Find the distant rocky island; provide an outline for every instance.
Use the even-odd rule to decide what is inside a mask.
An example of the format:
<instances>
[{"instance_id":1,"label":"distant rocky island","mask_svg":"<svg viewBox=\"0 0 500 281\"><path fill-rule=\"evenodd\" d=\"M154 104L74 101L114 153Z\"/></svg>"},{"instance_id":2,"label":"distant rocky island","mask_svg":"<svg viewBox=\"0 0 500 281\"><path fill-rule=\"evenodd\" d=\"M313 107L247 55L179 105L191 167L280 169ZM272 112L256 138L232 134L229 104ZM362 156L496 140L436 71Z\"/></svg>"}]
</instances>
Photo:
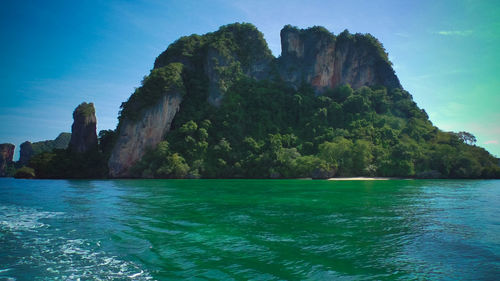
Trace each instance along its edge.
<instances>
[{"instance_id":1,"label":"distant rocky island","mask_svg":"<svg viewBox=\"0 0 500 281\"><path fill-rule=\"evenodd\" d=\"M281 30L282 53L277 59L273 56L260 32L252 24L236 23L220 27L218 31L201 35L191 35L178 39L156 58L153 69L127 101L122 104L117 128L96 133L95 109L92 103L82 103L74 111L72 133L64 133L53 141L32 144L28 142L22 143L19 162L12 162L14 145L0 144L0 175L24 178L322 178L353 176L373 176L429 178L500 178L499 159L475 144L475 136L466 132L444 132L433 125L425 111L417 106L408 92L404 90L381 43L369 34L351 34L346 30L336 36L321 26L301 29L288 25Z\"/></svg>"}]
</instances>

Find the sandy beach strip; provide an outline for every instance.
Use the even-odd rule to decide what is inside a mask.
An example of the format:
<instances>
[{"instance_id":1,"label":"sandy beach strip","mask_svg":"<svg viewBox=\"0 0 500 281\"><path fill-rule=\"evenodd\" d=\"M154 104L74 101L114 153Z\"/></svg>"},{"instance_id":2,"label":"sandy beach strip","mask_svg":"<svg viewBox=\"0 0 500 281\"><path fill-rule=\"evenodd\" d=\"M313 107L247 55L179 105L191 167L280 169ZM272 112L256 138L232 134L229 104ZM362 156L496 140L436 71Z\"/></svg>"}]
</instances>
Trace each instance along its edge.
<instances>
[{"instance_id":1,"label":"sandy beach strip","mask_svg":"<svg viewBox=\"0 0 500 281\"><path fill-rule=\"evenodd\" d=\"M397 178L379 177L341 177L337 178L330 178L327 180L336 181L363 181L380 180L386 180L397 179Z\"/></svg>"}]
</instances>

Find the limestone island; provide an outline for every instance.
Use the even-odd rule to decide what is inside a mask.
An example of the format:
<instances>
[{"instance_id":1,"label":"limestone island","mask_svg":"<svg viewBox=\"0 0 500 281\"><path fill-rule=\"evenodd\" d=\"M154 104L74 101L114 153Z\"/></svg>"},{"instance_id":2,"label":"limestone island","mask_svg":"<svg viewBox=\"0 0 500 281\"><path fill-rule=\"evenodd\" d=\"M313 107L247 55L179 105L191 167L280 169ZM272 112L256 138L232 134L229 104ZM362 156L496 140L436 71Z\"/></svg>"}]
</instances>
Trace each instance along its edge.
<instances>
[{"instance_id":1,"label":"limestone island","mask_svg":"<svg viewBox=\"0 0 500 281\"><path fill-rule=\"evenodd\" d=\"M10 144L0 144L0 175L24 178L308 178L323 179L337 177L400 178L500 178L499 159L475 144L475 136L466 132L444 132L433 125L425 111L417 106L412 97L402 86L381 43L370 34L352 34L345 30L337 36L320 26L302 29L287 25L281 31L281 56L274 57L261 33L250 23L234 23L211 33L181 37L156 58L153 69L121 107L117 129L96 132L97 121L93 103L83 103L74 110L72 131L42 144L26 142L21 145L21 159L17 162L12 161L14 146Z\"/></svg>"}]
</instances>

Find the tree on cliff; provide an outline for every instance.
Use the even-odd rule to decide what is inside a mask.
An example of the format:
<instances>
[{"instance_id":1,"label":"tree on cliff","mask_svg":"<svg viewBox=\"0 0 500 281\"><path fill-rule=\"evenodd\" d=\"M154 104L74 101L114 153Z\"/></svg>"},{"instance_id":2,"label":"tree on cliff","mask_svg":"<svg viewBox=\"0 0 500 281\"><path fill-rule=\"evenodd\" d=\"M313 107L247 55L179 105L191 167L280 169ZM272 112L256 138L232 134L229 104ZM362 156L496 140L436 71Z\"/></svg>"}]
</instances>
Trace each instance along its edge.
<instances>
[{"instance_id":1,"label":"tree on cliff","mask_svg":"<svg viewBox=\"0 0 500 281\"><path fill-rule=\"evenodd\" d=\"M477 141L475 136L468 132L462 131L458 133L457 132L458 137L465 143L470 145L474 145L476 142Z\"/></svg>"}]
</instances>

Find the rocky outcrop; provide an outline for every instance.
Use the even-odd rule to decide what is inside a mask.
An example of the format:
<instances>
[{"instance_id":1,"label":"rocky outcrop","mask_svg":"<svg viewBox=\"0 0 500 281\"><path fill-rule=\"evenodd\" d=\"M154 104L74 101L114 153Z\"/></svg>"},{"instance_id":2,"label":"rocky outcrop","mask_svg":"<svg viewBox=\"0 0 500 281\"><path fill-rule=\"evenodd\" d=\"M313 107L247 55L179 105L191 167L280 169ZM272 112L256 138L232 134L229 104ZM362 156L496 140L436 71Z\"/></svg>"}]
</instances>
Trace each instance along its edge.
<instances>
[{"instance_id":1,"label":"rocky outcrop","mask_svg":"<svg viewBox=\"0 0 500 281\"><path fill-rule=\"evenodd\" d=\"M325 89L332 88L344 84L349 84L355 89L364 86L384 85L389 88L401 88L400 82L394 72L383 47L379 41L369 34L351 34L347 31L342 32L339 36L335 36L327 30L321 27L315 27L307 29L300 29L287 25L281 31L282 52L280 57L276 59L272 56L262 34L254 26L246 24L234 24L221 27L218 31L201 36L195 35L184 37L174 43L156 59L154 67L159 68L174 62L182 63L188 72L203 69L208 82L208 102L218 107L226 91L237 78L239 73L258 80L269 78L275 69L283 80L296 87L304 83L311 84L319 94Z\"/></svg>"},{"instance_id":2,"label":"rocky outcrop","mask_svg":"<svg viewBox=\"0 0 500 281\"><path fill-rule=\"evenodd\" d=\"M158 80L146 78L143 83L122 107L117 139L108 163L111 177L130 177L130 169L145 153L146 149L155 147L170 129L173 120L181 105L181 101L193 98L206 98L209 104L217 107L221 104L225 93L242 74L258 80L280 78L297 88L303 82L312 84L317 93L344 84L350 84L354 89L362 86L383 85L389 88L401 87L381 44L370 35L352 34L345 32L336 37L321 26L302 30L287 25L281 32L282 54L278 59L273 57L261 33L253 25L237 23L221 27L218 31L201 35L193 35L181 38L169 46L155 61L152 75L157 75L162 71L170 74ZM184 92L178 87L170 87L171 84L182 85Z\"/></svg>"},{"instance_id":3,"label":"rocky outcrop","mask_svg":"<svg viewBox=\"0 0 500 281\"><path fill-rule=\"evenodd\" d=\"M160 68L174 62L183 64L187 73L192 73L202 69L208 81L208 102L218 108L225 93L241 73L258 80L268 78L274 59L261 32L256 29L254 25L236 23L220 27L218 31L201 36L197 35L192 35L187 37L183 37L168 47L155 61L154 68Z\"/></svg>"},{"instance_id":4,"label":"rocky outcrop","mask_svg":"<svg viewBox=\"0 0 500 281\"><path fill-rule=\"evenodd\" d=\"M97 149L97 137L96 128L97 120L96 120L94 104L90 103L83 102L74 110L73 115L74 123L73 121L71 139L69 145L69 149L74 152L83 153L92 150Z\"/></svg>"},{"instance_id":5,"label":"rocky outcrop","mask_svg":"<svg viewBox=\"0 0 500 281\"><path fill-rule=\"evenodd\" d=\"M285 26L281 32L282 55L278 60L278 70L282 79L297 87L303 82L312 85L318 94L324 90L345 84L350 84L352 88L359 88L365 86L383 85L389 88L401 88L399 81L393 70L385 52L379 41L369 34L349 34L346 30L337 37L322 27L315 27L304 30L289 26Z\"/></svg>"},{"instance_id":6,"label":"rocky outcrop","mask_svg":"<svg viewBox=\"0 0 500 281\"><path fill-rule=\"evenodd\" d=\"M29 161L34 154L34 149L33 151L32 143L28 141L26 141L20 145L20 157L18 161L18 163L20 166L24 166L28 164L30 162Z\"/></svg>"},{"instance_id":7,"label":"rocky outcrop","mask_svg":"<svg viewBox=\"0 0 500 281\"><path fill-rule=\"evenodd\" d=\"M13 144L7 143L3 143L5 144L0 144L0 177L4 177L7 176L7 168L12 164L15 146Z\"/></svg>"},{"instance_id":8,"label":"rocky outcrop","mask_svg":"<svg viewBox=\"0 0 500 281\"><path fill-rule=\"evenodd\" d=\"M23 142L20 146L20 157L18 162L18 166L23 166L28 164L31 158L35 155L46 152L50 152L56 149L67 149L71 138L71 133L63 132L58 135L55 140L48 140L35 142L31 143L30 141Z\"/></svg>"},{"instance_id":9,"label":"rocky outcrop","mask_svg":"<svg viewBox=\"0 0 500 281\"><path fill-rule=\"evenodd\" d=\"M182 99L182 94L178 93L170 93L164 95L156 105L144 111L141 118L137 121L129 120L122 120L119 124L117 141L113 149L108 165L110 176L115 177L126 177L130 176L130 169L137 160L141 159L147 148L154 148L164 137L166 133L170 130L170 126L175 115L179 109Z\"/></svg>"},{"instance_id":10,"label":"rocky outcrop","mask_svg":"<svg viewBox=\"0 0 500 281\"><path fill-rule=\"evenodd\" d=\"M231 81L235 78L229 76L238 73L238 65L234 64L234 62L230 56L225 56L220 53L217 49L213 48L209 48L204 64L204 71L208 79L208 102L213 105L219 107L223 96L230 83L224 83L224 81Z\"/></svg>"}]
</instances>

